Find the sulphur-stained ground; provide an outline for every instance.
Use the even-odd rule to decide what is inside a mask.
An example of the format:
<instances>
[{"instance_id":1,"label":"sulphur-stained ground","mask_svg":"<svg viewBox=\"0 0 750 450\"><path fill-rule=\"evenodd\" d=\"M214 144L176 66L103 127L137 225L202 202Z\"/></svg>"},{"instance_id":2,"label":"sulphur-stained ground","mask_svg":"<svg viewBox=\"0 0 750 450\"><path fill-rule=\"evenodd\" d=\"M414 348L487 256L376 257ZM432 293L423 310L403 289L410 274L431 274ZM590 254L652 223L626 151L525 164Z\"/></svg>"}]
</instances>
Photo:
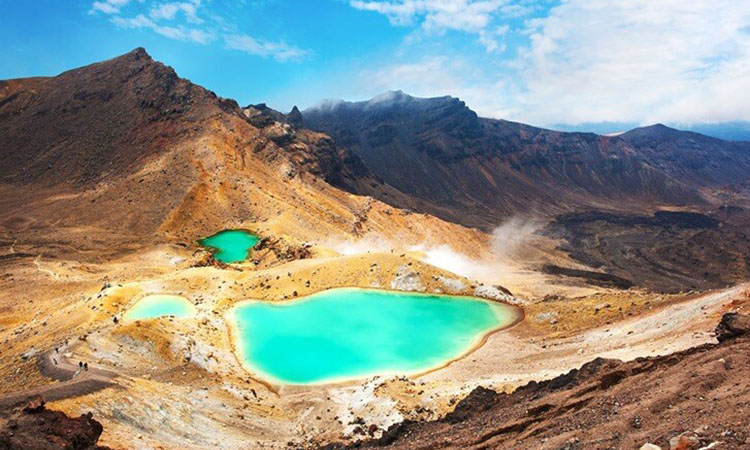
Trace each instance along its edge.
<instances>
[{"instance_id":1,"label":"sulphur-stained ground","mask_svg":"<svg viewBox=\"0 0 750 450\"><path fill-rule=\"evenodd\" d=\"M702 293L660 295L637 289L622 290L574 286L561 286L562 295L548 295L549 286L532 289L539 273L509 272L508 280L525 294L509 296L502 288L465 278L424 262L429 256L411 245L386 251L344 251L340 247L308 244L304 259L282 260L271 248L287 246L277 240L254 254L252 261L234 266L213 266L205 251L193 245L162 245L118 253L86 263L58 257L26 256L16 247L6 253L3 269L0 370L4 381L0 401L9 404L36 393L47 397L48 407L76 417L90 411L105 426L99 444L114 448L281 448L318 442L347 441L376 436L399 421L437 419L452 410L458 401L478 386L509 392L528 381L552 378L598 357L625 359L665 354L713 341L712 328L725 311L747 308L748 294L746 285ZM411 377L377 377L330 385L291 386L271 384L247 371L234 353L226 315L231 306L244 299L284 301L327 289L346 286L476 295L520 305L526 315L521 323L489 336L482 347L438 371ZM122 320L124 312L143 296L156 293L181 294L197 307L197 314L186 319L167 318L130 322Z\"/></svg>"}]
</instances>

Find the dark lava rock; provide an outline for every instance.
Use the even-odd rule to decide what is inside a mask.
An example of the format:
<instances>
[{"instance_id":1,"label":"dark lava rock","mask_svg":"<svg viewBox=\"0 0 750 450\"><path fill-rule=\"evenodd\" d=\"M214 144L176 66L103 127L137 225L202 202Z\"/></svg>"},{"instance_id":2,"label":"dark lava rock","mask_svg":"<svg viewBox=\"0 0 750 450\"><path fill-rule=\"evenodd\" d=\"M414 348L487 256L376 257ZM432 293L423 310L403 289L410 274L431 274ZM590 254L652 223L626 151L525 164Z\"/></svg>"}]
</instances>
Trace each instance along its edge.
<instances>
[{"instance_id":1,"label":"dark lava rock","mask_svg":"<svg viewBox=\"0 0 750 450\"><path fill-rule=\"evenodd\" d=\"M723 342L725 341L747 333L750 331L750 315L744 315L736 313L727 313L722 316L721 322L717 326L715 330L716 336L719 342Z\"/></svg>"},{"instance_id":2,"label":"dark lava rock","mask_svg":"<svg viewBox=\"0 0 750 450\"><path fill-rule=\"evenodd\" d=\"M45 408L43 400L39 397L31 400L28 404L15 408L6 416L7 420L0 428L0 450L33 450L62 449L79 450L87 449L96 450L105 448L96 445L103 430L102 425L97 421L93 419L91 412L74 419L59 411L51 411Z\"/></svg>"},{"instance_id":3,"label":"dark lava rock","mask_svg":"<svg viewBox=\"0 0 750 450\"><path fill-rule=\"evenodd\" d=\"M551 264L546 264L542 266L542 272L546 274L559 275L570 277L582 278L588 283L595 285L606 287L613 287L621 289L628 289L634 285L631 281L617 276L606 273L568 268L558 266Z\"/></svg>"},{"instance_id":4,"label":"dark lava rock","mask_svg":"<svg viewBox=\"0 0 750 450\"><path fill-rule=\"evenodd\" d=\"M498 392L480 386L472 391L465 399L458 403L454 411L445 416L445 420L451 423L461 422L472 415L486 410L495 405L498 397Z\"/></svg>"}]
</instances>

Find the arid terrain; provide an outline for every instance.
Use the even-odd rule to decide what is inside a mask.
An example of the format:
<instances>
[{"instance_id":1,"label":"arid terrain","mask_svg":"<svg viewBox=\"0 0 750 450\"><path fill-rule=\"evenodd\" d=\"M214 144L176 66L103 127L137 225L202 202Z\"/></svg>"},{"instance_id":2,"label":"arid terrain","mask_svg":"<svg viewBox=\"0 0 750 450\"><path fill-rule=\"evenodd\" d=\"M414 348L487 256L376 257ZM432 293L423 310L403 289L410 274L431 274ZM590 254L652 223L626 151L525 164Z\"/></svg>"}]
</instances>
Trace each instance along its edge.
<instances>
[{"instance_id":1,"label":"arid terrain","mask_svg":"<svg viewBox=\"0 0 750 450\"><path fill-rule=\"evenodd\" d=\"M398 93L382 110L358 104L283 114L260 104L243 107L183 78L139 48L122 56L50 77L0 81L0 379L0 448L55 448L62 441L77 449L98 445L113 449L385 447L400 448L638 448L648 442L667 448L739 449L748 447L748 334L714 332L725 313L738 313L731 326L743 331L750 306L750 144L724 141L658 126L634 130L619 137L553 132L510 122L482 119L455 98L417 99ZM440 369L411 376L376 376L333 384L272 384L243 367L233 345L227 311L241 300L256 299L281 302L337 287L360 287L476 296L517 306L524 320L487 336L478 348ZM247 262L221 264L196 241L224 229L246 229L261 238ZM122 315L144 296L157 293L180 294L197 309L192 317L125 321Z\"/></svg>"}]
</instances>

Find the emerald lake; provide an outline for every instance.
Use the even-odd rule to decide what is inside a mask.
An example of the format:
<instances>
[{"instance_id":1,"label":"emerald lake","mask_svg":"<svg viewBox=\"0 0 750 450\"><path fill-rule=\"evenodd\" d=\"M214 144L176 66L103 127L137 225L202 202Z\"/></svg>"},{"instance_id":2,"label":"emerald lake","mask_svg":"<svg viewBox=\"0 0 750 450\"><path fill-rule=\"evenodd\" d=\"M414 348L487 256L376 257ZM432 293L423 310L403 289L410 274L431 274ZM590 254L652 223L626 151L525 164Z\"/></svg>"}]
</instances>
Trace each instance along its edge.
<instances>
[{"instance_id":1,"label":"emerald lake","mask_svg":"<svg viewBox=\"0 0 750 450\"><path fill-rule=\"evenodd\" d=\"M167 316L184 317L191 315L194 312L195 308L190 301L183 297L175 295L159 294L145 296L141 299L123 315L125 320L137 320L148 319Z\"/></svg>"},{"instance_id":2,"label":"emerald lake","mask_svg":"<svg viewBox=\"0 0 750 450\"><path fill-rule=\"evenodd\" d=\"M324 291L298 300L280 302L246 301L235 306L229 314L235 330L235 348L249 369L270 380L291 384L306 384L360 378L377 374L385 375L417 373L437 367L473 349L488 332L514 323L519 312L511 306L470 297L397 292L368 289L344 288Z\"/></svg>"},{"instance_id":3,"label":"emerald lake","mask_svg":"<svg viewBox=\"0 0 750 450\"><path fill-rule=\"evenodd\" d=\"M234 263L243 261L247 259L253 246L258 242L259 238L251 233L241 230L225 230L203 239L199 241L200 245L210 248L212 250L214 258L219 261L225 263Z\"/></svg>"}]
</instances>

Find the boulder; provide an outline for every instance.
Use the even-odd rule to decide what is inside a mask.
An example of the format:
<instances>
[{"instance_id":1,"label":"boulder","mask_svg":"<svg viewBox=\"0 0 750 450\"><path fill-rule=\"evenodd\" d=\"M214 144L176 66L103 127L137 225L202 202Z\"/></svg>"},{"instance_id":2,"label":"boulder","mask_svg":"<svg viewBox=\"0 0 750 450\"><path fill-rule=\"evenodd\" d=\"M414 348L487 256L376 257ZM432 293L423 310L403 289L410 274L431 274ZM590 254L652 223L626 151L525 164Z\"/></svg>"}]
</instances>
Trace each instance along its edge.
<instances>
[{"instance_id":1,"label":"boulder","mask_svg":"<svg viewBox=\"0 0 750 450\"><path fill-rule=\"evenodd\" d=\"M697 448L698 440L695 436L688 434L682 434L673 437L669 440L670 450L688 450L693 448Z\"/></svg>"},{"instance_id":2,"label":"boulder","mask_svg":"<svg viewBox=\"0 0 750 450\"><path fill-rule=\"evenodd\" d=\"M34 449L38 450L67 449L87 449L91 450L100 449L97 442L103 430L101 424L92 418L90 413L74 419L59 411L52 411L45 408L44 401L41 397L35 397L27 403L12 410L0 412L0 448L9 450Z\"/></svg>"},{"instance_id":3,"label":"boulder","mask_svg":"<svg viewBox=\"0 0 750 450\"><path fill-rule=\"evenodd\" d=\"M750 315L745 315L734 312L723 314L721 321L717 326L715 330L716 336L719 342L723 342L730 339L746 334L750 331Z\"/></svg>"},{"instance_id":4,"label":"boulder","mask_svg":"<svg viewBox=\"0 0 750 450\"><path fill-rule=\"evenodd\" d=\"M647 443L642 446L641 446L639 450L661 450L661 447L658 446L654 444L648 443Z\"/></svg>"}]
</instances>

